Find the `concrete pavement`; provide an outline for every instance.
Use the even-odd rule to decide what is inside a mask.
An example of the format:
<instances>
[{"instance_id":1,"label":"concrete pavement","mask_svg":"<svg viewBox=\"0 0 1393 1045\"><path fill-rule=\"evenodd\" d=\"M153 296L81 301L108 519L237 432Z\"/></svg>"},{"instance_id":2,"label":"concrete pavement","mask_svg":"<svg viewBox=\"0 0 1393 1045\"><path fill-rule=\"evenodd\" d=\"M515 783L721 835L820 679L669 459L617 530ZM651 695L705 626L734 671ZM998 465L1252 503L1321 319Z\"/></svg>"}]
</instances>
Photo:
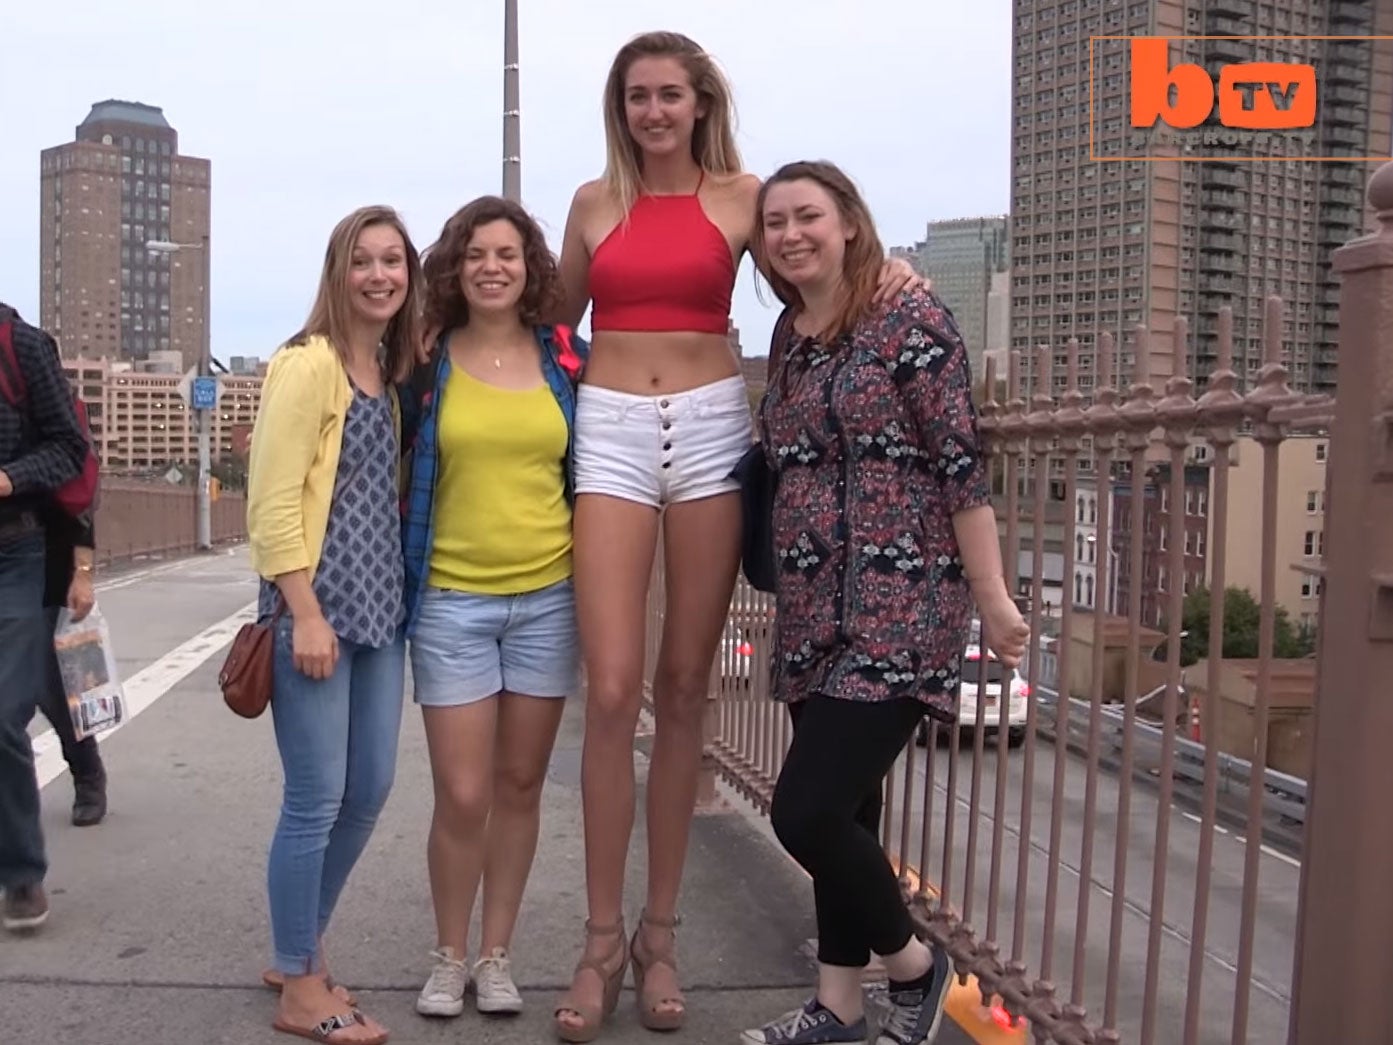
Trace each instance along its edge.
<instances>
[{"instance_id":1,"label":"concrete pavement","mask_svg":"<svg viewBox=\"0 0 1393 1045\"><path fill-rule=\"evenodd\" d=\"M275 997L258 982L269 948L264 886L265 857L279 802L279 770L269 718L247 723L224 709L215 683L225 646L256 593L243 552L222 553L175 564L152 564L107 581L98 598L111 623L129 693L139 714L101 743L110 778L110 816L97 828L77 829L67 823L72 791L60 759L42 734L37 742L44 793L53 913L42 933L30 938L0 936L0 1042L16 1045L160 1045L189 1042L247 1045L295 1040L270 1030ZM469 1009L459 1020L427 1021L411 1008L429 967L434 936L424 855L431 792L423 730L414 704L406 708L396 788L368 850L350 882L326 942L331 967L402 1045L447 1042L539 1043L554 1041L549 1015L579 952L584 890L579 783L582 705L575 700L567 712L544 794L542 837L512 956L527 1008L519 1018L484 1018ZM793 1007L807 994L813 970L801 950L814 930L809 882L768 837L767 827L737 811L698 816L692 830L679 949L691 1017L684 1033L656 1038L639 1026L629 988L602 1042L738 1042L739 1030ZM639 914L644 850L640 821L631 852L628 920ZM938 1042L953 1045L970 1040L946 1026Z\"/></svg>"}]
</instances>

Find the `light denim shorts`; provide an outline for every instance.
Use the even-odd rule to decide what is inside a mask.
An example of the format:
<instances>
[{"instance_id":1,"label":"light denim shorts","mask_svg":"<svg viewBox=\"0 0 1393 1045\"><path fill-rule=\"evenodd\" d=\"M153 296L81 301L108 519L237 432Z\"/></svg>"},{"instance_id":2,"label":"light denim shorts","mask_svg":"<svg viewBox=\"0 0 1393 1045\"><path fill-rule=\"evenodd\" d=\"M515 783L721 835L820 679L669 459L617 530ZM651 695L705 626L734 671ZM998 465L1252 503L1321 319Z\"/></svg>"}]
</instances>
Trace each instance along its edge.
<instances>
[{"instance_id":1,"label":"light denim shorts","mask_svg":"<svg viewBox=\"0 0 1393 1045\"><path fill-rule=\"evenodd\" d=\"M568 579L538 591L516 595L488 595L431 588L424 592L410 649L415 701L422 706L447 707L469 704L503 692L536 697L564 698L579 691L580 653L572 580Z\"/></svg>"},{"instance_id":2,"label":"light denim shorts","mask_svg":"<svg viewBox=\"0 0 1393 1045\"><path fill-rule=\"evenodd\" d=\"M687 391L658 396L636 395L583 384L579 387L576 411L574 463L576 492L605 494L655 507L739 491L739 483L730 475L753 440L753 418L743 377L735 376Z\"/></svg>"}]
</instances>

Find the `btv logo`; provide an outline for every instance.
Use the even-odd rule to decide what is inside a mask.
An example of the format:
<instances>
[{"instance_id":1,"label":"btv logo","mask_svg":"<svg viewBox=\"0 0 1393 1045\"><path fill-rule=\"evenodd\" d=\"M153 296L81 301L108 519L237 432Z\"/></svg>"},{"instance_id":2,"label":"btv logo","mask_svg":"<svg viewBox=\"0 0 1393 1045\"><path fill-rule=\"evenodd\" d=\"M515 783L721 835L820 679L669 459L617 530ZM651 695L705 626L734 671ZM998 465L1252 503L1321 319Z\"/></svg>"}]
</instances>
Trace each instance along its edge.
<instances>
[{"instance_id":1,"label":"btv logo","mask_svg":"<svg viewBox=\"0 0 1393 1045\"><path fill-rule=\"evenodd\" d=\"M1315 124L1317 105L1315 69L1313 65L1263 62L1224 65L1216 92L1220 123L1230 129L1275 130L1310 127ZM1134 38L1131 42L1131 120L1133 127L1152 127L1159 118L1174 128L1187 129L1199 126L1209 118L1216 104L1215 85L1209 73L1198 64L1182 63L1170 68L1167 38Z\"/></svg>"}]
</instances>

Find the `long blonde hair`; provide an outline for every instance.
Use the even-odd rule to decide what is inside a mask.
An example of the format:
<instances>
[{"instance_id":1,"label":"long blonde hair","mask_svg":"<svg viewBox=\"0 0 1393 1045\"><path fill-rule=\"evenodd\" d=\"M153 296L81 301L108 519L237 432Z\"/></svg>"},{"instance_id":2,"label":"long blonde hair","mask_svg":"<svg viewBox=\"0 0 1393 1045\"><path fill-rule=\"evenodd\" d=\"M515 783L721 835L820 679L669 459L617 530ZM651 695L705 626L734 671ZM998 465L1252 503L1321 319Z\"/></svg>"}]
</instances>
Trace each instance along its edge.
<instances>
[{"instance_id":1,"label":"long blonde hair","mask_svg":"<svg viewBox=\"0 0 1393 1045\"><path fill-rule=\"evenodd\" d=\"M408 283L404 302L388 325L383 337L385 352L383 375L387 381L402 381L411 370L419 337L422 287L422 269L419 255L399 214L389 206L373 205L357 209L339 222L330 236L316 297L304 327L287 341L287 345L303 344L310 336L325 336L345 360L349 343L350 312L348 278L353 251L362 232L373 225L389 225L402 237L407 261Z\"/></svg>"},{"instance_id":2,"label":"long blonde hair","mask_svg":"<svg viewBox=\"0 0 1393 1045\"><path fill-rule=\"evenodd\" d=\"M828 328L819 335L825 343L850 333L871 305L885 260L885 252L868 206L852 181L838 166L826 161L798 161L784 165L763 184L757 197L755 222L750 247L759 270L768 274L767 279L781 301L801 312L804 306L800 291L772 267L764 232L764 207L771 188L776 185L805 179L817 183L831 196L844 224L854 229L854 237L847 243L843 261L839 307Z\"/></svg>"},{"instance_id":3,"label":"long blonde hair","mask_svg":"<svg viewBox=\"0 0 1393 1045\"><path fill-rule=\"evenodd\" d=\"M736 120L731 86L713 57L687 36L676 32L656 31L635 36L617 53L606 81L603 102L607 160L602 180L627 215L639 193L642 182L642 151L628 129L624 96L628 71L636 60L647 57L671 57L681 62L698 97L707 110L694 124L691 147L693 158L704 171L719 174L740 173L744 166L734 137Z\"/></svg>"}]
</instances>

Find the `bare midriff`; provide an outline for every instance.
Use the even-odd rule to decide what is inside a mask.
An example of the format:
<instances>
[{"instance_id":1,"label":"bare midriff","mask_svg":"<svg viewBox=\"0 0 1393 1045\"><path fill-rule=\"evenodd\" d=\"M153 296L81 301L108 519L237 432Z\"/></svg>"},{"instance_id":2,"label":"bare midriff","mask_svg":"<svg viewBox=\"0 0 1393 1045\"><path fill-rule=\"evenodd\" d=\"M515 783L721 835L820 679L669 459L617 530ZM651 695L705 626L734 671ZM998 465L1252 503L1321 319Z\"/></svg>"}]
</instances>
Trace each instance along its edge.
<instances>
[{"instance_id":1,"label":"bare midriff","mask_svg":"<svg viewBox=\"0 0 1393 1045\"><path fill-rule=\"evenodd\" d=\"M683 392L739 375L741 371L727 337L707 333L685 332L596 331L592 333L591 352L584 379L587 384L636 395L659 395Z\"/></svg>"}]
</instances>

